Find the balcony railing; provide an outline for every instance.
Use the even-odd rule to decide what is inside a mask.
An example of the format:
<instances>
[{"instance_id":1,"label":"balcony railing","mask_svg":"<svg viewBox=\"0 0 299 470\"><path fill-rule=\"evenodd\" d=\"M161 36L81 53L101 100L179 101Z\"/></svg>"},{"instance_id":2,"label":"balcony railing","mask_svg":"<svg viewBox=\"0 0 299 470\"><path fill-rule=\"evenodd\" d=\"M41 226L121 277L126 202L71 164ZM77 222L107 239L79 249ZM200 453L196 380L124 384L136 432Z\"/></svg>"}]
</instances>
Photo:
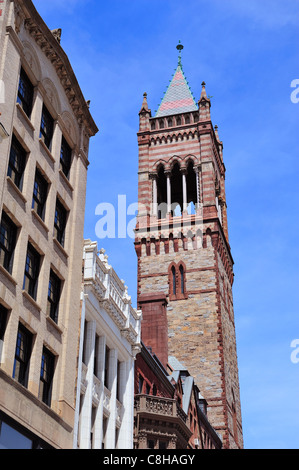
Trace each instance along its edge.
<instances>
[{"instance_id":1,"label":"balcony railing","mask_svg":"<svg viewBox=\"0 0 299 470\"><path fill-rule=\"evenodd\" d=\"M166 418L179 418L186 424L187 420L187 416L185 412L181 409L177 402L173 399L154 396L148 395L144 395L140 394L135 396L135 413L146 414L152 414L156 416L160 416Z\"/></svg>"},{"instance_id":2,"label":"balcony railing","mask_svg":"<svg viewBox=\"0 0 299 470\"><path fill-rule=\"evenodd\" d=\"M97 244L88 240L85 241L84 266L84 282L86 286L91 285L96 296L99 302L102 303L105 309L121 331L123 335L129 342L132 346L137 347L140 343L141 317L141 312L134 309L131 304L131 298L127 292L127 288L124 283L117 275L113 268L108 263L108 259L103 249L98 254Z\"/></svg>"}]
</instances>

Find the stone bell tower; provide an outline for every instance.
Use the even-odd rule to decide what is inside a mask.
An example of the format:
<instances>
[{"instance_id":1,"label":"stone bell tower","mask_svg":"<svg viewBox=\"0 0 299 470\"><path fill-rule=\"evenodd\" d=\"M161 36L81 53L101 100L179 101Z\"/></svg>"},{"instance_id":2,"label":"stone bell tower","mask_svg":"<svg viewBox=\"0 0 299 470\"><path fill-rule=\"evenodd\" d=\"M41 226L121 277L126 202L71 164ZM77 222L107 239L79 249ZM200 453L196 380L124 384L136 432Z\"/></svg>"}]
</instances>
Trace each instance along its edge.
<instances>
[{"instance_id":1,"label":"stone bell tower","mask_svg":"<svg viewBox=\"0 0 299 470\"><path fill-rule=\"evenodd\" d=\"M217 126L212 125L210 112L211 104L203 81L200 99L196 102L186 80L181 61L181 52L183 46L178 44L179 56L178 65L156 114L152 117L145 92L139 116L140 124L138 135L139 155L139 210L137 218L135 246L138 259L138 305L143 311L142 338L166 367L168 355L174 356L189 369L209 407L209 420L223 440L223 448L243 448L241 411L232 288L234 278L232 257L229 243L225 189L225 167L223 159L223 144L219 138Z\"/></svg>"}]
</instances>

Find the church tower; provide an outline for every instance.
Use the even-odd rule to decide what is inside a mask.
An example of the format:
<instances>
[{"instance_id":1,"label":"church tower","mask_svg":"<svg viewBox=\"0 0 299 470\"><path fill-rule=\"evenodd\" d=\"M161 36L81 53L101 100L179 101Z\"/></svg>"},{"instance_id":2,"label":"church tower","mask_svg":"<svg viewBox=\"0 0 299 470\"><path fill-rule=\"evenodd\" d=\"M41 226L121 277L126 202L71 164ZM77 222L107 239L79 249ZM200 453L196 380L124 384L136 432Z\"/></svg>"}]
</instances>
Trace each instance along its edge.
<instances>
[{"instance_id":1,"label":"church tower","mask_svg":"<svg viewBox=\"0 0 299 470\"><path fill-rule=\"evenodd\" d=\"M232 288L234 278L232 257L229 243L225 189L225 167L223 159L223 145L219 137L217 125L213 127L210 114L211 104L203 81L199 102L195 101L185 76L181 61L181 52L183 46L178 44L179 56L178 65L156 114L152 116L145 92L139 116L140 124L138 135L139 154L138 191L139 209L137 219L135 245L138 261L138 306L143 311L142 340L167 368L168 356L174 356L187 367L208 404L209 420L222 439L224 448L243 448L243 440Z\"/></svg>"}]
</instances>

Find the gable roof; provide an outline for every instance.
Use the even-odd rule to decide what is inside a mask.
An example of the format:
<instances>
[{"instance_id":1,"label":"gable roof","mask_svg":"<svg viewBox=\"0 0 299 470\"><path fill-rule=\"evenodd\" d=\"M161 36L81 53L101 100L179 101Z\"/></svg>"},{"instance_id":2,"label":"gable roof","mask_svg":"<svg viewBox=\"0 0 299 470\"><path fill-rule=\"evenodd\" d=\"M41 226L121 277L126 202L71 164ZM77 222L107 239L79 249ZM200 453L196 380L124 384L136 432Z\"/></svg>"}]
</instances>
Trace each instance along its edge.
<instances>
[{"instance_id":1,"label":"gable roof","mask_svg":"<svg viewBox=\"0 0 299 470\"><path fill-rule=\"evenodd\" d=\"M180 113L189 112L199 110L191 91L184 74L180 61L172 79L162 100L155 117L160 117L172 115Z\"/></svg>"}]
</instances>

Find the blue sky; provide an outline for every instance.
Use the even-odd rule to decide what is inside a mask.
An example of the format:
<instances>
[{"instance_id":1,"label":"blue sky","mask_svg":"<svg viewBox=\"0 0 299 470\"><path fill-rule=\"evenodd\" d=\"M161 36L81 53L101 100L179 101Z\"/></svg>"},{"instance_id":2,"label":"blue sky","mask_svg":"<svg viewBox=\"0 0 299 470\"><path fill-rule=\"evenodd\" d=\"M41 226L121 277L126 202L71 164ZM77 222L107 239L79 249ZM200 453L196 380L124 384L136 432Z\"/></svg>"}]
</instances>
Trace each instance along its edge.
<instances>
[{"instance_id":1,"label":"blue sky","mask_svg":"<svg viewBox=\"0 0 299 470\"><path fill-rule=\"evenodd\" d=\"M224 146L230 242L235 263L234 299L245 449L286 449L299 448L299 364L291 361L291 341L299 337L298 319L299 253L298 243L299 165L298 119L299 103L291 102L291 82L299 77L299 35L298 28L299 0L188 0L184 2L177 0L71 0L35 0L36 7L50 28L62 28L62 45L69 57L86 99L91 99L91 112L99 128L99 134L91 141L86 208L85 237L96 240L95 226L100 217L94 213L98 203L107 202L117 206L118 195L126 195L128 205L137 201L138 149L137 145L138 117L144 91L148 92L148 103L153 112L157 109L177 64L177 44L180 39L185 47L182 54L183 69L195 98L199 99L202 80L206 82L207 93L212 96L212 121L219 126L219 133ZM111 264L125 281L136 307L137 262L132 239L98 239L99 246L106 249Z\"/></svg>"}]
</instances>

